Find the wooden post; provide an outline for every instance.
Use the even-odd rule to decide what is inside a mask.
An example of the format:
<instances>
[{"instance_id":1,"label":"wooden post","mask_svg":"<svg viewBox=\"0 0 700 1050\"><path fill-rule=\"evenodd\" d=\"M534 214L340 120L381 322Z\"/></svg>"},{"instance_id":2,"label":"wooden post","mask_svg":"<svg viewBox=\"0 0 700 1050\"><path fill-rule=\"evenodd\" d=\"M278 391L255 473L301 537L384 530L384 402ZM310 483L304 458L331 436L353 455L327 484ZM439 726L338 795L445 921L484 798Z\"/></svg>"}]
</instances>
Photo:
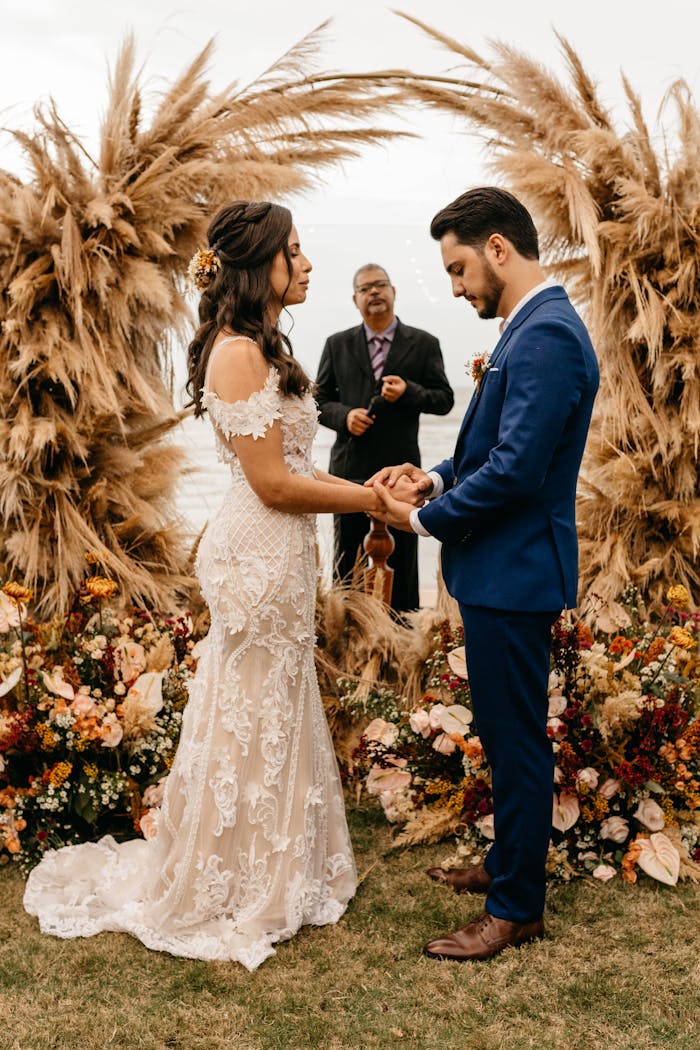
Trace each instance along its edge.
<instances>
[{"instance_id":1,"label":"wooden post","mask_svg":"<svg viewBox=\"0 0 700 1050\"><path fill-rule=\"evenodd\" d=\"M386 563L394 549L395 543L385 524L374 517L370 517L370 530L365 537L363 543L363 549L370 559L370 566L364 570L364 586L365 592L377 598L390 607L393 587L394 568L388 567Z\"/></svg>"}]
</instances>

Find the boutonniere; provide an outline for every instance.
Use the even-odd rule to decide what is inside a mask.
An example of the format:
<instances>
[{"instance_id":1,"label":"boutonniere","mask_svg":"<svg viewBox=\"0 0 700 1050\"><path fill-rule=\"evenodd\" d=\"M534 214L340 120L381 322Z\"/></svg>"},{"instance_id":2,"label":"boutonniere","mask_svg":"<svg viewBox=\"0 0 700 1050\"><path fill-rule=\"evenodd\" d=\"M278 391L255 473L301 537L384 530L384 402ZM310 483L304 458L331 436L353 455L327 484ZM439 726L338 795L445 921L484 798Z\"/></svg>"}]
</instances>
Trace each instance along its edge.
<instances>
[{"instance_id":1,"label":"boutonniere","mask_svg":"<svg viewBox=\"0 0 700 1050\"><path fill-rule=\"evenodd\" d=\"M491 356L490 352L472 357L471 366L469 372L474 383L479 386L484 376L488 371L490 366Z\"/></svg>"}]
</instances>

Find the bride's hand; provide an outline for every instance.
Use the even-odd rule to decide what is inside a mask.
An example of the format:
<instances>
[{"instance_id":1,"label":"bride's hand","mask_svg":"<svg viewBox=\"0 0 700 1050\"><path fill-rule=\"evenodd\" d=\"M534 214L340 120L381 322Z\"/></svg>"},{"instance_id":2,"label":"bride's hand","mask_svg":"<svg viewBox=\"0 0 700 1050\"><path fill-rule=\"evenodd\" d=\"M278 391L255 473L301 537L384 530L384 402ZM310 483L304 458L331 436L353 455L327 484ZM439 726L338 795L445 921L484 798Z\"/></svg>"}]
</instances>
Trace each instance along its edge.
<instances>
[{"instance_id":1,"label":"bride's hand","mask_svg":"<svg viewBox=\"0 0 700 1050\"><path fill-rule=\"evenodd\" d=\"M375 480L373 488L381 504L381 510L372 513L374 517L402 531L413 532L410 522L410 515L414 508L412 504L398 500L392 494L381 482Z\"/></svg>"}]
</instances>

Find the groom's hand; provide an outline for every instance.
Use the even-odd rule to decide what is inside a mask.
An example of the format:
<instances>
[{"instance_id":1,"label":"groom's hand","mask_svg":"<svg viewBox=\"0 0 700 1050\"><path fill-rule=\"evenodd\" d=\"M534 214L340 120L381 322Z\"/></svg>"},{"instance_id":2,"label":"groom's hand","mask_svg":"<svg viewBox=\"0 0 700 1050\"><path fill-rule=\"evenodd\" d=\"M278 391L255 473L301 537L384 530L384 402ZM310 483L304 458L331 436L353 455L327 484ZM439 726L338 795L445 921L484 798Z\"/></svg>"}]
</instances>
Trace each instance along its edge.
<instances>
[{"instance_id":1,"label":"groom's hand","mask_svg":"<svg viewBox=\"0 0 700 1050\"><path fill-rule=\"evenodd\" d=\"M375 480L392 490L392 494L398 499L410 502L417 506L422 506L426 498L430 497L433 487L433 482L426 472L409 462L400 465L382 468L364 483L368 486L373 486Z\"/></svg>"},{"instance_id":2,"label":"groom's hand","mask_svg":"<svg viewBox=\"0 0 700 1050\"><path fill-rule=\"evenodd\" d=\"M414 531L410 524L410 515L414 508L412 504L396 499L384 485L375 480L373 484L373 488L382 506L381 510L372 512L372 516L399 530L410 532Z\"/></svg>"}]
</instances>

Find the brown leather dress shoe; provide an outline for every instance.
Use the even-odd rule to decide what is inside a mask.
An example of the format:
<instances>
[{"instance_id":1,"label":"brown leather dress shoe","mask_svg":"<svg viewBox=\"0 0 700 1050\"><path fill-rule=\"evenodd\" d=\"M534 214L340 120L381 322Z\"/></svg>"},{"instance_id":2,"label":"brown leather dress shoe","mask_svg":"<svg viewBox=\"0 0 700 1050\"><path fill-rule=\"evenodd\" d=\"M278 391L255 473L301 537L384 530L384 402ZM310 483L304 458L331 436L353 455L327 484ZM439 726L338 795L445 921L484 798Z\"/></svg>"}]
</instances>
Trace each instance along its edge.
<instances>
[{"instance_id":1,"label":"brown leather dress shoe","mask_svg":"<svg viewBox=\"0 0 700 1050\"><path fill-rule=\"evenodd\" d=\"M491 885L492 879L482 864L471 868L458 868L447 870L440 867L435 867L427 869L428 876L435 881L449 885L457 894L468 893L486 893Z\"/></svg>"},{"instance_id":2,"label":"brown leather dress shoe","mask_svg":"<svg viewBox=\"0 0 700 1050\"><path fill-rule=\"evenodd\" d=\"M423 952L427 957L459 961L488 960L510 946L516 947L528 942L544 938L544 927L542 919L524 925L499 918L488 913L484 914L463 928L430 941L423 947Z\"/></svg>"}]
</instances>

